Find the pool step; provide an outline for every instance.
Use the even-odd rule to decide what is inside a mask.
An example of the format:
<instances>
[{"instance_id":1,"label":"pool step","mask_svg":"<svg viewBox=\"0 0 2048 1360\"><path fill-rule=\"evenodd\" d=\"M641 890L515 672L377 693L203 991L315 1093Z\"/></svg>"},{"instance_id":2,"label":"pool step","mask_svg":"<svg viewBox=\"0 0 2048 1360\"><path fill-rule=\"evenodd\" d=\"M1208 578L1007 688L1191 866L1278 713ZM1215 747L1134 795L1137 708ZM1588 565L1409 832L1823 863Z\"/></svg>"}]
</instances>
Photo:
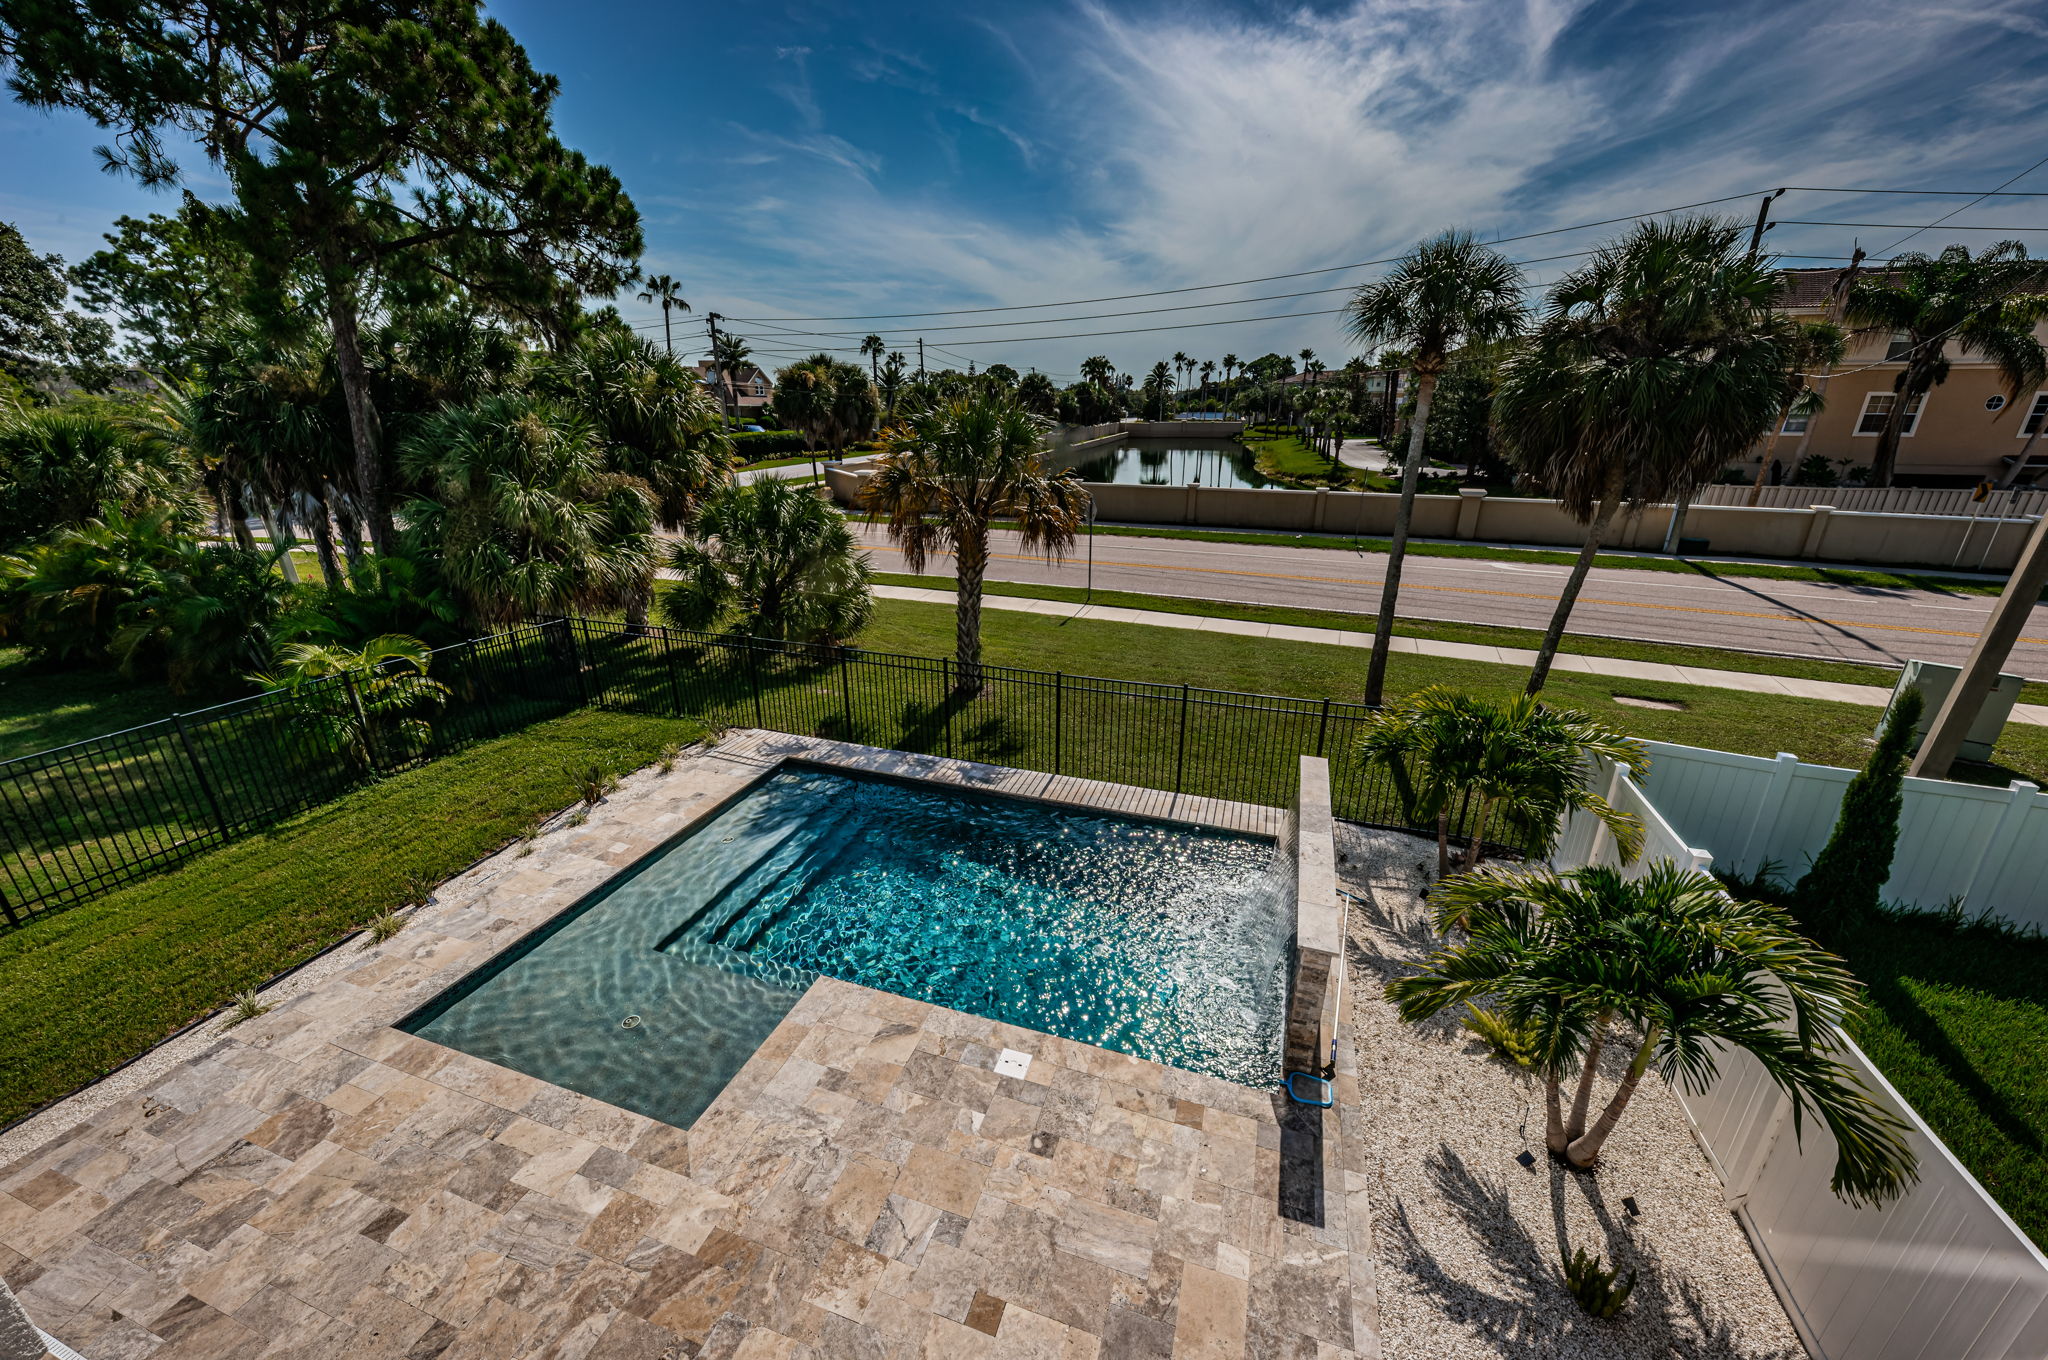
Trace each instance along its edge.
<instances>
[{"instance_id":1,"label":"pool step","mask_svg":"<svg viewBox=\"0 0 2048 1360\"><path fill-rule=\"evenodd\" d=\"M856 810L852 799L840 797L820 805L780 835L766 852L756 857L676 926L656 947L663 952L678 953L726 966L715 954L698 954L695 947L701 945L722 951L725 938L735 924L794 869L811 861L821 843L834 838Z\"/></svg>"},{"instance_id":2,"label":"pool step","mask_svg":"<svg viewBox=\"0 0 2048 1360\"><path fill-rule=\"evenodd\" d=\"M773 881L763 884L744 910L730 918L710 937L710 942L739 953L748 954L768 930L784 919L809 890L849 848L851 841L835 833L855 812L850 804L833 823L813 838L804 853L790 863Z\"/></svg>"}]
</instances>

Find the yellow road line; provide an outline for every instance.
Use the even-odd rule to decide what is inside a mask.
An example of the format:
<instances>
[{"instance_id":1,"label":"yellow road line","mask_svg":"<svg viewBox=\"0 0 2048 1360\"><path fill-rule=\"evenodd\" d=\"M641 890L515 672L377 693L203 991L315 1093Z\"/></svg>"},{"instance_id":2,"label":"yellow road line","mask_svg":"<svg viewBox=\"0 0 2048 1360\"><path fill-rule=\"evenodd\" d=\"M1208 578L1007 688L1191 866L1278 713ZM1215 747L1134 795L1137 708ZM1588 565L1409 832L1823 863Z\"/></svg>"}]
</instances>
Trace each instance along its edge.
<instances>
[{"instance_id":1,"label":"yellow road line","mask_svg":"<svg viewBox=\"0 0 2048 1360\"><path fill-rule=\"evenodd\" d=\"M1840 620L1777 612L1749 611L1585 597L1579 603L1683 613L1797 622L1815 622L1843 628L1890 631L1974 639L1980 634L1970 630L1951 630L1854 620ZM1137 569L1338 584L1355 587L1381 584L1375 581L1314 575L1106 560L1099 565ZM1404 582L1403 589L1554 601L1560 596L1551 594ZM1043 561L1034 555L991 552L990 557L1025 562ZM871 550L901 552L891 544L865 544ZM2048 639L2023 637L2018 642L2048 646Z\"/></svg>"}]
</instances>

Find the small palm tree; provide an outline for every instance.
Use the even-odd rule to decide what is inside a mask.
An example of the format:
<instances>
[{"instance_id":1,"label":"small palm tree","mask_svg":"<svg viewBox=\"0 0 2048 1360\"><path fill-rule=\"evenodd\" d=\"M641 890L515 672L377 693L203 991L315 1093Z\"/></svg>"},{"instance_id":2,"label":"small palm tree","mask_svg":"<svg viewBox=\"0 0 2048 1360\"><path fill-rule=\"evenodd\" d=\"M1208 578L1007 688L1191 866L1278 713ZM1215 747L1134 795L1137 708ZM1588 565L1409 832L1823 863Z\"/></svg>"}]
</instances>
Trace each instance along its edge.
<instances>
[{"instance_id":1,"label":"small palm tree","mask_svg":"<svg viewBox=\"0 0 2048 1360\"><path fill-rule=\"evenodd\" d=\"M1600 818L1612 832L1626 860L1639 853L1644 831L1636 818L1615 809L1588 786L1594 756L1626 765L1637 783L1647 774L1648 758L1642 743L1580 711L1552 708L1527 695L1504 700L1466 694L1433 685L1368 714L1357 750L1366 764L1387 770L1408 821L1437 824L1439 878L1451 872L1449 829L1454 808L1469 819L1462 869L1479 865L1488 833L1548 851L1564 813L1580 809Z\"/></svg>"},{"instance_id":2,"label":"small palm tree","mask_svg":"<svg viewBox=\"0 0 2048 1360\"><path fill-rule=\"evenodd\" d=\"M679 280L665 274L647 275L637 299L644 303L659 303L662 311L666 352L673 354L671 323L671 309L690 312L690 305L681 297Z\"/></svg>"},{"instance_id":3,"label":"small palm tree","mask_svg":"<svg viewBox=\"0 0 2048 1360\"><path fill-rule=\"evenodd\" d=\"M1750 1053L1791 1100L1796 1133L1807 1115L1818 1115L1838 1142L1832 1189L1851 1204L1888 1202L1918 1178L1905 1124L1873 1096L1838 1058L1840 1030L1863 1004L1862 988L1839 959L1801 935L1789 914L1765 903L1736 901L1709 875L1662 860L1632 880L1611 867L1588 867L1566 872L1492 866L1440 883L1430 901L1440 930L1466 929L1464 941L1437 949L1417 973L1388 983L1385 994L1412 1023L1457 1004L1491 996L1500 1014L1530 1033L1546 1089L1546 1143L1573 1167L1592 1168L1649 1069L1688 1091L1703 1091L1716 1079L1721 1045ZM1636 1043L1626 1073L1596 1118L1587 1123L1601 1049L1621 1035ZM1569 1116L1563 1109L1561 1083L1576 1069L1580 1080Z\"/></svg>"},{"instance_id":4,"label":"small palm tree","mask_svg":"<svg viewBox=\"0 0 2048 1360\"><path fill-rule=\"evenodd\" d=\"M1213 378L1217 366L1214 360L1202 360L1200 367L1200 372L1202 383L1202 390L1206 392Z\"/></svg>"},{"instance_id":5,"label":"small palm tree","mask_svg":"<svg viewBox=\"0 0 2048 1360\"><path fill-rule=\"evenodd\" d=\"M730 333L721 333L713 343L711 353L713 371L722 383L721 393L728 418L736 414L737 393L736 386L738 377L752 366L750 345L743 339Z\"/></svg>"},{"instance_id":6,"label":"small palm tree","mask_svg":"<svg viewBox=\"0 0 2048 1360\"><path fill-rule=\"evenodd\" d=\"M1768 440L1758 456L1757 468L1748 499L1751 506L1758 504L1762 488L1785 422L1796 414L1810 419L1825 408L1823 393L1813 380L1816 371L1823 373L1841 361L1846 351L1846 338L1841 328L1832 321L1821 320L1801 324L1794 335L1794 364L1788 371L1784 402L1773 423Z\"/></svg>"},{"instance_id":7,"label":"small palm tree","mask_svg":"<svg viewBox=\"0 0 2048 1360\"><path fill-rule=\"evenodd\" d=\"M665 620L680 627L703 630L725 619L736 632L753 636L821 643L842 643L867 624L873 609L868 561L842 516L808 487L770 478L747 485L728 485L704 504L692 538L671 548L666 565L682 579L660 599Z\"/></svg>"},{"instance_id":8,"label":"small palm tree","mask_svg":"<svg viewBox=\"0 0 2048 1360\"><path fill-rule=\"evenodd\" d=\"M890 442L863 494L870 509L888 517L888 532L913 572L921 572L932 552L951 551L956 562L956 689L965 697L978 693L982 683L980 613L992 521L1013 520L1025 549L1057 561L1074 542L1087 495L1074 472L1052 473L1044 454L1044 426L1009 393L978 387L917 414Z\"/></svg>"},{"instance_id":9,"label":"small palm tree","mask_svg":"<svg viewBox=\"0 0 2048 1360\"><path fill-rule=\"evenodd\" d=\"M1528 342L1502 364L1493 414L1509 459L1587 526L1586 538L1558 601L1526 688L1533 694L1542 688L1582 586L1623 500L1666 500L1696 490L1761 439L1781 408L1798 350L1795 324L1772 310L1782 284L1776 269L1745 254L1742 226L1703 216L1642 223L1560 279L1551 291L1547 315Z\"/></svg>"},{"instance_id":10,"label":"small palm tree","mask_svg":"<svg viewBox=\"0 0 2048 1360\"><path fill-rule=\"evenodd\" d=\"M868 334L861 342L859 347L860 353L869 358L871 367L870 379L879 386L880 378L879 363L886 349L885 341L877 334Z\"/></svg>"},{"instance_id":11,"label":"small palm tree","mask_svg":"<svg viewBox=\"0 0 2048 1360\"><path fill-rule=\"evenodd\" d=\"M1381 703L1407 543L1421 468L1431 398L1452 354L1465 346L1496 343L1519 333L1527 317L1522 298L1523 276L1515 264L1466 233L1452 231L1423 242L1401 259L1386 277L1361 287L1348 305L1349 332L1369 348L1397 346L1412 352L1408 366L1416 381L1415 413L1412 419L1364 694L1367 705ZM1313 360L1313 351L1303 351L1304 360Z\"/></svg>"},{"instance_id":12,"label":"small palm tree","mask_svg":"<svg viewBox=\"0 0 2048 1360\"><path fill-rule=\"evenodd\" d=\"M279 649L270 670L247 677L265 691L289 694L292 722L318 732L331 749L345 752L365 766L404 763L426 752L433 736L428 714L437 712L451 694L446 686L428 677L432 652L418 639L400 634L370 638L360 649L330 644L294 643Z\"/></svg>"},{"instance_id":13,"label":"small palm tree","mask_svg":"<svg viewBox=\"0 0 2048 1360\"><path fill-rule=\"evenodd\" d=\"M2041 290L2043 260L2030 258L2023 243L2006 240L1973 256L1967 246L1951 245L1934 258L1914 251L1894 257L1884 273L1856 284L1849 293L1845 317L1853 326L1906 340L1905 365L1894 380L1894 400L1876 444L1867 485L1891 486L1901 439L1913 408L1950 374L1949 345L1991 361L2006 389L2010 406L2048 377L2048 355L2034 335L2034 323L2048 314L2048 294Z\"/></svg>"},{"instance_id":14,"label":"small palm tree","mask_svg":"<svg viewBox=\"0 0 2048 1360\"><path fill-rule=\"evenodd\" d=\"M881 367L875 380L879 394L883 400L885 418L891 420L895 417L897 403L906 385L907 362L905 354L891 351Z\"/></svg>"}]
</instances>

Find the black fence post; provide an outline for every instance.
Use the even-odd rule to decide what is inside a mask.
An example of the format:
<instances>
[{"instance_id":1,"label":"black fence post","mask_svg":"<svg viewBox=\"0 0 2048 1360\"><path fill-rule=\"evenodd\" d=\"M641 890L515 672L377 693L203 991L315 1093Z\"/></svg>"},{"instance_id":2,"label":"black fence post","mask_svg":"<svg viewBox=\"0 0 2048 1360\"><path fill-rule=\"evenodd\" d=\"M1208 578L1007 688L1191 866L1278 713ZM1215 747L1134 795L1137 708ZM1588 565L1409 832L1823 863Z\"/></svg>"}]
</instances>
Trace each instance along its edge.
<instances>
[{"instance_id":1,"label":"black fence post","mask_svg":"<svg viewBox=\"0 0 2048 1360\"><path fill-rule=\"evenodd\" d=\"M567 653L567 667L575 679L579 707L591 707L593 703L587 678L584 673L582 659L570 619L565 615L559 619L561 637Z\"/></svg>"},{"instance_id":2,"label":"black fence post","mask_svg":"<svg viewBox=\"0 0 2048 1360\"><path fill-rule=\"evenodd\" d=\"M1327 696L1322 699L1315 754L1320 758L1324 755L1326 735L1330 712L1331 700Z\"/></svg>"},{"instance_id":3,"label":"black fence post","mask_svg":"<svg viewBox=\"0 0 2048 1360\"><path fill-rule=\"evenodd\" d=\"M851 664L851 653L842 647L840 659L842 687L842 702L844 714L844 740L850 742L854 740L855 730L853 710L851 701L849 672Z\"/></svg>"},{"instance_id":4,"label":"black fence post","mask_svg":"<svg viewBox=\"0 0 2048 1360\"><path fill-rule=\"evenodd\" d=\"M673 640L667 628L664 626L659 628L659 639L675 716L679 718L684 717L684 709L674 656Z\"/></svg>"},{"instance_id":5,"label":"black fence post","mask_svg":"<svg viewBox=\"0 0 2048 1360\"><path fill-rule=\"evenodd\" d=\"M756 647L749 641L744 643L754 711L756 729L766 729Z\"/></svg>"},{"instance_id":6,"label":"black fence post","mask_svg":"<svg viewBox=\"0 0 2048 1360\"><path fill-rule=\"evenodd\" d=\"M952 729L950 705L953 691L951 659L942 657L942 693L940 701L940 711L942 716L945 754L950 758L953 754Z\"/></svg>"},{"instance_id":7,"label":"black fence post","mask_svg":"<svg viewBox=\"0 0 2048 1360\"><path fill-rule=\"evenodd\" d=\"M1182 790L1188 727L1190 686L1185 681L1182 686L1182 692L1180 708L1180 726L1174 787L1176 795Z\"/></svg>"},{"instance_id":8,"label":"black fence post","mask_svg":"<svg viewBox=\"0 0 2048 1360\"><path fill-rule=\"evenodd\" d=\"M471 670L472 680L480 705L484 712L487 726L494 735L502 734L505 729L498 719L495 707L490 697L488 682L484 676L483 668L479 662L476 639L467 639L466 648L467 659Z\"/></svg>"},{"instance_id":9,"label":"black fence post","mask_svg":"<svg viewBox=\"0 0 2048 1360\"><path fill-rule=\"evenodd\" d=\"M182 713L173 713L172 718L173 724L196 780L211 811L223 843L230 838L230 828L221 804L205 773L190 737Z\"/></svg>"},{"instance_id":10,"label":"black fence post","mask_svg":"<svg viewBox=\"0 0 2048 1360\"><path fill-rule=\"evenodd\" d=\"M1055 672L1055 728L1054 775L1062 774L1063 748L1063 672Z\"/></svg>"},{"instance_id":11,"label":"black fence post","mask_svg":"<svg viewBox=\"0 0 2048 1360\"><path fill-rule=\"evenodd\" d=\"M364 762L373 776L380 775L382 771L374 733L365 707L362 703L352 677L348 672L344 671L340 674L348 702L361 732Z\"/></svg>"}]
</instances>

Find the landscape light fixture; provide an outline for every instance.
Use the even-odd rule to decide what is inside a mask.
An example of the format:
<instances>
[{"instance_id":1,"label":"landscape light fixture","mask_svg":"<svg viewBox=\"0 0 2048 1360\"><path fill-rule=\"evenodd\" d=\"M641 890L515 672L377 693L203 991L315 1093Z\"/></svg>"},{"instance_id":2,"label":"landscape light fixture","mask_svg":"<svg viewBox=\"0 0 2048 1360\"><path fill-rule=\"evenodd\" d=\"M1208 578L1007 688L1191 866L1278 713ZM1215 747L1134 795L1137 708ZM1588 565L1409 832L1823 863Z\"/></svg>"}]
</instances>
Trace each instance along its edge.
<instances>
[{"instance_id":1,"label":"landscape light fixture","mask_svg":"<svg viewBox=\"0 0 2048 1360\"><path fill-rule=\"evenodd\" d=\"M1623 1206L1628 1215L1632 1218L1640 1216L1640 1209L1634 1197L1630 1196L1625 1196L1622 1201Z\"/></svg>"},{"instance_id":2,"label":"landscape light fixture","mask_svg":"<svg viewBox=\"0 0 2048 1360\"><path fill-rule=\"evenodd\" d=\"M1516 1162L1526 1169L1533 1169L1536 1159L1529 1151L1524 1150L1515 1157Z\"/></svg>"}]
</instances>

